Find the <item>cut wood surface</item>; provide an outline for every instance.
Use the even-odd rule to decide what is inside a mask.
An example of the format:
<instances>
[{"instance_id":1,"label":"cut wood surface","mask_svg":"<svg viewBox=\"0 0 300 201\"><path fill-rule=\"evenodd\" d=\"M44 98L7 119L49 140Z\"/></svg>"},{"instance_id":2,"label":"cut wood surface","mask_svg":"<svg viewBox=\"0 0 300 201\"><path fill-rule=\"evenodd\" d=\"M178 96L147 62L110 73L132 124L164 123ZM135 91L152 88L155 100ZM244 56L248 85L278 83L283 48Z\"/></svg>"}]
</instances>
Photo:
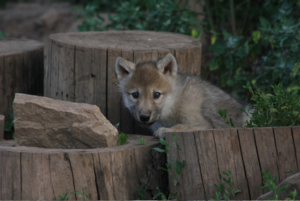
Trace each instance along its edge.
<instances>
[{"instance_id":1,"label":"cut wood surface","mask_svg":"<svg viewBox=\"0 0 300 201\"><path fill-rule=\"evenodd\" d=\"M149 60L157 60L170 52L173 53L177 60L180 72L186 73L200 77L201 67L201 44L198 40L188 36L178 34L162 32L140 31L104 31L102 32L90 32L70 33L56 34L50 35L50 39L48 67L45 78L45 96L56 99L93 104L97 105L108 119L113 125L120 123L120 131L128 133L148 134L148 130L139 126L128 111L121 102L121 96L117 88L115 81L115 60L119 56L133 62Z\"/></svg>"},{"instance_id":2,"label":"cut wood surface","mask_svg":"<svg viewBox=\"0 0 300 201\"><path fill-rule=\"evenodd\" d=\"M67 193L70 200L82 200L78 195L70 193L74 191L82 191L82 186L84 187L90 200L132 200L137 198L137 189L141 187L140 178L152 179L157 182L161 190L166 187L168 183L162 183L163 179L161 177L160 170L153 168L153 163L158 163L157 158L153 162L152 153L153 147L160 145L158 140L149 136L130 135L127 143L121 146L109 148L83 149L49 149L30 147L14 147L13 141L0 141L0 200L51 200L54 198L59 199L59 195L64 195ZM143 136L147 145L142 145L137 141ZM161 161L159 165L163 165L166 161Z\"/></svg>"},{"instance_id":3,"label":"cut wood surface","mask_svg":"<svg viewBox=\"0 0 300 201\"><path fill-rule=\"evenodd\" d=\"M9 115L9 110L12 110L12 104L14 97L14 93L23 93L35 95L43 95L44 81L44 64L43 45L37 41L24 39L18 40L1 40L0 43L0 114L5 114L6 120L10 120Z\"/></svg>"},{"instance_id":4,"label":"cut wood surface","mask_svg":"<svg viewBox=\"0 0 300 201\"><path fill-rule=\"evenodd\" d=\"M300 150L298 145L300 144L300 127L275 127L273 128L235 129L221 129L194 131L178 132L176 134L178 139L177 144L182 150L172 150L169 156L171 160L185 161L186 165L181 176L177 187L178 193L178 200L211 199L217 190L214 185L220 185L222 182L228 190L228 186L221 178L224 172L231 171L232 179L236 189L240 189L243 191L236 195L234 199L241 200L255 200L265 192L260 189L263 185L263 181L261 171L267 171L271 173L272 178L278 173L277 184L293 174L289 170L294 172L299 172L299 168ZM166 140L169 144L173 142L173 133L166 133ZM170 190L175 190L170 181Z\"/></svg>"}]
</instances>

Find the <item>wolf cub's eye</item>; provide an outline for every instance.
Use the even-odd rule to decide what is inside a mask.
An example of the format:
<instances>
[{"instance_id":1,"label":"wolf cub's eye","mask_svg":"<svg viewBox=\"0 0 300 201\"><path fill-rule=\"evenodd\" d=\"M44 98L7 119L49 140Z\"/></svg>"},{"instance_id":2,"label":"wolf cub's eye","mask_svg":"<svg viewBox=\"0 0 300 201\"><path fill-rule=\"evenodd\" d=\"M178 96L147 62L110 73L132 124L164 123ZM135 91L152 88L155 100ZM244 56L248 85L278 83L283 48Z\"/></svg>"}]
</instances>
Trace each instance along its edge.
<instances>
[{"instance_id":1,"label":"wolf cub's eye","mask_svg":"<svg viewBox=\"0 0 300 201\"><path fill-rule=\"evenodd\" d=\"M162 94L158 92L154 92L154 99L158 99L161 95Z\"/></svg>"},{"instance_id":2,"label":"wolf cub's eye","mask_svg":"<svg viewBox=\"0 0 300 201\"><path fill-rule=\"evenodd\" d=\"M137 92L133 92L132 94L133 98L137 99L139 97L139 93Z\"/></svg>"}]
</instances>

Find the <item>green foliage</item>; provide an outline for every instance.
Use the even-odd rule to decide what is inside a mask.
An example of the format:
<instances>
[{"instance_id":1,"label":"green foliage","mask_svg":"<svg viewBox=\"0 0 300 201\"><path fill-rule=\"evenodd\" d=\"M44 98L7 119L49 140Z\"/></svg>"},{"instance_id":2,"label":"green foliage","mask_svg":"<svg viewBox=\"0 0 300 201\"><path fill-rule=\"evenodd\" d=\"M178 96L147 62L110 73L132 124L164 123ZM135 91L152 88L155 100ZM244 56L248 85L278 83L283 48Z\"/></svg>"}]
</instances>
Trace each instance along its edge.
<instances>
[{"instance_id":1,"label":"green foliage","mask_svg":"<svg viewBox=\"0 0 300 201\"><path fill-rule=\"evenodd\" d=\"M228 121L227 116L227 110L225 109L223 110L219 110L218 112L225 121L226 123L227 124L234 128L235 128L235 127L231 118L230 117Z\"/></svg>"},{"instance_id":2,"label":"green foliage","mask_svg":"<svg viewBox=\"0 0 300 201\"><path fill-rule=\"evenodd\" d=\"M7 37L5 33L4 32L0 30L0 40L2 38L6 38Z\"/></svg>"},{"instance_id":3,"label":"green foliage","mask_svg":"<svg viewBox=\"0 0 300 201\"><path fill-rule=\"evenodd\" d=\"M59 199L59 200L63 201L64 200L69 200L68 195L68 193L66 193L66 194L62 196L60 195L58 195Z\"/></svg>"},{"instance_id":4,"label":"green foliage","mask_svg":"<svg viewBox=\"0 0 300 201\"><path fill-rule=\"evenodd\" d=\"M293 200L294 201L297 195L297 191L295 188L294 191L290 192L290 196L291 194L292 198L287 197L289 198L286 198L286 200Z\"/></svg>"},{"instance_id":5,"label":"green foliage","mask_svg":"<svg viewBox=\"0 0 300 201\"><path fill-rule=\"evenodd\" d=\"M262 171L262 176L264 180L264 186L260 188L263 189L268 189L269 191L273 191L273 196L272 198L268 198L268 200L278 200L280 192L287 189L288 187L285 185L278 188L276 188L276 182L278 175L275 175L275 176L272 180L270 172Z\"/></svg>"},{"instance_id":6,"label":"green foliage","mask_svg":"<svg viewBox=\"0 0 300 201\"><path fill-rule=\"evenodd\" d=\"M141 187L137 189L138 193L138 198L135 200L146 200L146 193L147 189L149 186L149 184L147 184L145 188L142 186Z\"/></svg>"},{"instance_id":7,"label":"green foliage","mask_svg":"<svg viewBox=\"0 0 300 201\"><path fill-rule=\"evenodd\" d=\"M115 15L110 15L108 25L102 27L103 19L97 14L99 10L99 5L94 2L87 4L85 8L76 8L77 10L82 12L78 17L83 18L83 23L78 28L79 31L98 31L110 29L121 30L140 30L163 31L179 33L190 35L192 30L192 27L197 25L195 18L198 15L194 12L189 10L188 4L188 0L185 0L182 5L183 0L178 1L166 0L162 1L158 0L149 1L139 0L130 0L128 1L119 1L119 4L116 6Z\"/></svg>"},{"instance_id":8,"label":"green foliage","mask_svg":"<svg viewBox=\"0 0 300 201\"><path fill-rule=\"evenodd\" d=\"M79 196L78 197L83 199L85 201L86 199L90 199L88 197L88 195L85 191L85 189L83 185L82 187L82 191L75 191L70 193L73 194L78 194Z\"/></svg>"},{"instance_id":9,"label":"green foliage","mask_svg":"<svg viewBox=\"0 0 300 201\"><path fill-rule=\"evenodd\" d=\"M13 110L10 110L9 113L9 119L5 121L4 127L4 131L7 132L11 132L12 134L12 138L15 139L14 126L14 115Z\"/></svg>"},{"instance_id":10,"label":"green foliage","mask_svg":"<svg viewBox=\"0 0 300 201\"><path fill-rule=\"evenodd\" d=\"M229 169L227 172L223 172L223 175L221 175L222 178L225 183L230 186L230 189L228 190L225 189L225 185L223 183L219 185L219 186L215 184L216 189L217 187L217 192L212 196L215 197L210 200L227 200L234 199L236 195L237 194L241 192L242 192L242 190L236 189L232 181L231 171L230 173Z\"/></svg>"},{"instance_id":11,"label":"green foliage","mask_svg":"<svg viewBox=\"0 0 300 201\"><path fill-rule=\"evenodd\" d=\"M142 139L139 139L139 143L143 145L145 145L145 141L144 138L140 138Z\"/></svg>"},{"instance_id":12,"label":"green foliage","mask_svg":"<svg viewBox=\"0 0 300 201\"><path fill-rule=\"evenodd\" d=\"M169 154L170 154L170 150L172 147L178 150L182 150L181 149L177 144L177 140L176 133L174 133L173 140L172 144L171 145L166 141L162 138L160 138L160 144L164 146L165 148L166 149L157 148L159 147L153 148L153 149L158 152L162 153L166 153L167 157L167 163L164 165L167 167L159 167L159 169L163 170L167 172L168 172L169 176L172 180L171 180L173 184L174 188L174 192L170 192L168 196L161 192L159 188L157 188L158 192L152 199L155 200L160 197L160 200L168 200L172 199L173 200L177 200L177 194L178 192L176 187L182 174L182 172L185 166L185 161L171 160ZM140 196L136 199L141 200L146 199L146 187L147 188L149 184L144 188L142 187L141 186L138 190L138 196Z\"/></svg>"},{"instance_id":13,"label":"green foliage","mask_svg":"<svg viewBox=\"0 0 300 201\"><path fill-rule=\"evenodd\" d=\"M223 1L206 1L205 11L208 14L202 23L205 30L212 35L212 43L209 49L214 54L214 58L209 67L208 78L227 90L232 91L233 95L248 99L250 95L247 90L240 88L245 82L250 81L255 89L259 89L268 94L272 90L271 85L276 85L282 81L284 88L292 88L299 85L300 75L300 59L299 55L300 49L300 12L298 12L300 5L300 1L282 0L252 1L248 0L240 2L231 9L232 4L239 1L225 0Z\"/></svg>"},{"instance_id":14,"label":"green foliage","mask_svg":"<svg viewBox=\"0 0 300 201\"><path fill-rule=\"evenodd\" d=\"M289 90L284 88L282 84L274 85L276 86L272 86L274 94L265 94L260 90L254 92L252 88L249 82L243 87L250 91L253 96L251 100L254 101L252 116L249 123L248 120L246 127L261 127L284 126L300 126L300 102L298 90L297 88L291 88L289 92ZM249 112L246 111L247 115Z\"/></svg>"},{"instance_id":15,"label":"green foliage","mask_svg":"<svg viewBox=\"0 0 300 201\"><path fill-rule=\"evenodd\" d=\"M122 144L125 144L128 139L128 135L124 133L120 133L118 136L118 144L117 142L118 146L124 145Z\"/></svg>"},{"instance_id":16,"label":"green foliage","mask_svg":"<svg viewBox=\"0 0 300 201\"><path fill-rule=\"evenodd\" d=\"M82 200L86 201L84 200L89 199L88 196L89 195L85 192L85 188L86 187L82 186L82 191L75 191L70 193L73 194L77 194L79 195L78 198L82 198ZM59 200L63 201L61 200L69 200L68 195L68 193L66 193L66 194L62 196L63 195L58 195L59 199ZM53 200L56 200L56 198L53 198Z\"/></svg>"}]
</instances>

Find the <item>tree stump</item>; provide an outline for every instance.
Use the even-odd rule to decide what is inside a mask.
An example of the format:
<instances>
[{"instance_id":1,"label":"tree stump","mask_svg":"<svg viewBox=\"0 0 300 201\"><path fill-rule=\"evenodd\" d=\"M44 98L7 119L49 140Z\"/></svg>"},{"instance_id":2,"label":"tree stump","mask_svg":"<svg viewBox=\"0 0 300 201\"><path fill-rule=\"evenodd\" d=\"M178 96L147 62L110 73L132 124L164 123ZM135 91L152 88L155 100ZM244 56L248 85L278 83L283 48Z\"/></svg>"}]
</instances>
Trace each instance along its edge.
<instances>
[{"instance_id":1,"label":"tree stump","mask_svg":"<svg viewBox=\"0 0 300 201\"><path fill-rule=\"evenodd\" d=\"M50 149L30 147L14 147L12 142L8 140L4 141L0 141L0 200L46 200L59 199L59 195L63 196L68 193L69 200L82 200L79 196L70 193L76 191L82 191L83 186L88 195L88 200L132 200L137 198L137 189L142 186L140 180L156 184L161 189L166 190L168 185L166 181L168 176L163 171L157 169L157 165L163 165L165 160L160 161L152 155L153 147L160 145L158 140L149 136L144 136L146 145L141 145L138 141L142 136L136 135L130 135L127 143L121 146L110 148L82 149Z\"/></svg>"},{"instance_id":2,"label":"tree stump","mask_svg":"<svg viewBox=\"0 0 300 201\"><path fill-rule=\"evenodd\" d=\"M66 33L50 35L49 64L46 73L45 96L56 99L93 104L97 105L112 124L120 123L120 131L127 133L144 133L145 131L137 125L127 109L122 106L121 100L121 96L114 82L115 77L115 60L119 56L134 62L146 60L156 60L161 58L169 52L173 53L177 60L180 72L199 76L201 64L201 43L197 39L179 34L159 32L141 31L105 31L101 32Z\"/></svg>"},{"instance_id":3,"label":"tree stump","mask_svg":"<svg viewBox=\"0 0 300 201\"><path fill-rule=\"evenodd\" d=\"M255 200L261 195L269 190L262 190L263 182L261 171L267 171L271 173L272 178L278 173L277 185L293 173L288 171L292 169L294 173L299 172L300 168L299 164L300 158L300 127L273 127L275 128L220 129L196 131L177 132L177 145L183 150L172 149L169 156L171 160L185 160L186 164L177 186L178 194L178 200L194 200L192 199L210 200L217 191L217 189L214 185L220 185L222 182L228 190L229 189L227 184L220 178L223 172L231 171L232 179L236 189L243 190L234 198L238 200ZM166 141L170 144L173 140L173 133L166 133ZM174 190L172 185L170 185L170 191ZM169 178L170 182L174 179Z\"/></svg>"},{"instance_id":4,"label":"tree stump","mask_svg":"<svg viewBox=\"0 0 300 201\"><path fill-rule=\"evenodd\" d=\"M15 93L23 93L35 95L43 95L44 69L44 64L43 45L39 42L32 40L23 39L19 40L6 40L0 41L0 114L4 114L7 120L9 120L9 110L12 110L12 104L14 97Z\"/></svg>"}]
</instances>

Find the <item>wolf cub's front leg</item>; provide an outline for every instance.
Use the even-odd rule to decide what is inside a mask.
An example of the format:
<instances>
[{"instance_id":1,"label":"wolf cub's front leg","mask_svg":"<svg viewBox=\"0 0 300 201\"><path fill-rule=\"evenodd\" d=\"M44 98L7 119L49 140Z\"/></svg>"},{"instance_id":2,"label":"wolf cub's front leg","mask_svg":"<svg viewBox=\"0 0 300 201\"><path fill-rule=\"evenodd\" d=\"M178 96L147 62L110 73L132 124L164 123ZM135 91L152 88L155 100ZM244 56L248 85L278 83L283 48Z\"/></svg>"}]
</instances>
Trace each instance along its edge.
<instances>
[{"instance_id":1,"label":"wolf cub's front leg","mask_svg":"<svg viewBox=\"0 0 300 201\"><path fill-rule=\"evenodd\" d=\"M165 138L165 133L168 132L173 132L185 130L196 130L209 129L209 127L204 127L199 125L195 125L191 126L193 125L177 124L179 125L176 125L170 128L162 127L158 128L154 133L154 136L158 138Z\"/></svg>"}]
</instances>

